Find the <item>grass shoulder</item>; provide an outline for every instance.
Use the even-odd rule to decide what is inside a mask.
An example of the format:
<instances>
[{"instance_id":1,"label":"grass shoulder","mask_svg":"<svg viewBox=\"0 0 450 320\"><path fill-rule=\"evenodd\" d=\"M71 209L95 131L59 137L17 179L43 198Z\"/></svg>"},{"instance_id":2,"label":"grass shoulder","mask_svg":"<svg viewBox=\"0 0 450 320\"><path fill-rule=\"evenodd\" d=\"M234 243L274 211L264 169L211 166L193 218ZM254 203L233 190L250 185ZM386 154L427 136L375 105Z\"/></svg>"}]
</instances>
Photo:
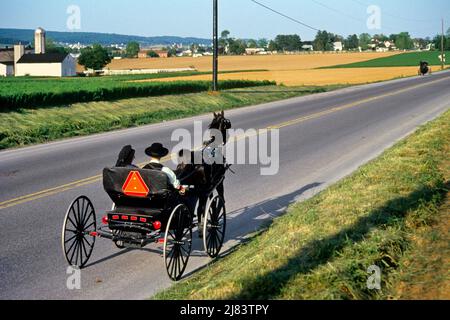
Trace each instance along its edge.
<instances>
[{"instance_id":1,"label":"grass shoulder","mask_svg":"<svg viewBox=\"0 0 450 320\"><path fill-rule=\"evenodd\" d=\"M431 228L438 233L435 238L444 237L445 228L439 215L447 201L450 173L448 158L450 147L450 111L447 111L442 117L424 126L415 133L360 169L352 175L307 201L292 206L285 215L275 220L273 224L229 255L213 263L192 277L156 295L153 299L386 299L408 297L400 288L408 288L418 279L422 279L427 287L448 285L448 271L432 267L422 270L420 261L412 264L416 257L434 255L436 261L448 261L448 240L439 243L446 246L446 251L435 250L426 253L426 247L418 245L419 239ZM381 268L381 290L371 290L367 289L368 268L374 265ZM414 276L417 270L428 273L424 278Z\"/></svg>"}]
</instances>

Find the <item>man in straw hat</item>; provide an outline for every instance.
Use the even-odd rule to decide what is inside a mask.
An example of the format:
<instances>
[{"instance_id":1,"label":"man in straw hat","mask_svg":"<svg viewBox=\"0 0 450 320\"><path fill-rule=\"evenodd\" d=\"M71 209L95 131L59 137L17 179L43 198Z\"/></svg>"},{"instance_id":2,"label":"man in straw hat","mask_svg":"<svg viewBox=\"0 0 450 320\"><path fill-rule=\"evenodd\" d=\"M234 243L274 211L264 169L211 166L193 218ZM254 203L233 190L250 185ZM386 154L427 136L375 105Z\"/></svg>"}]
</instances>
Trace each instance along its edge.
<instances>
[{"instance_id":1,"label":"man in straw hat","mask_svg":"<svg viewBox=\"0 0 450 320\"><path fill-rule=\"evenodd\" d=\"M185 189L183 187L180 183L175 173L169 168L161 164L161 159L165 157L169 154L169 150L160 143L155 143L144 151L147 155L151 158L150 163L146 165L143 169L147 169L161 171L167 175L170 183L175 189L180 191L181 195L185 193Z\"/></svg>"}]
</instances>

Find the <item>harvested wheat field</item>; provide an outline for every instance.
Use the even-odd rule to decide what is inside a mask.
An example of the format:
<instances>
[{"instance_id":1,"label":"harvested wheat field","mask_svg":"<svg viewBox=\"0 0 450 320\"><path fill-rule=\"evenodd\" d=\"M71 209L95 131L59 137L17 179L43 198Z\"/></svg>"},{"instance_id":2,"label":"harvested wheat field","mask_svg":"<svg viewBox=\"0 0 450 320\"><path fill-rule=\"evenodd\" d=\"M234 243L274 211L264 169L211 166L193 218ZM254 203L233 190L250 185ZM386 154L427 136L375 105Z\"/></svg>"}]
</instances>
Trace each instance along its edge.
<instances>
[{"instance_id":1,"label":"harvested wheat field","mask_svg":"<svg viewBox=\"0 0 450 320\"><path fill-rule=\"evenodd\" d=\"M365 61L378 58L391 56L398 53L318 53L314 54L284 55L250 56L220 56L220 71L246 70L257 70L261 69L273 71L310 69ZM105 68L113 70L144 69L156 69L187 68L192 67L199 71L212 71L212 57L206 57L193 58L189 57L176 57L178 58L142 59L130 59L114 60Z\"/></svg>"},{"instance_id":2,"label":"harvested wheat field","mask_svg":"<svg viewBox=\"0 0 450 320\"><path fill-rule=\"evenodd\" d=\"M253 72L242 72L219 75L219 80L268 80L275 81L279 84L283 84L287 86L317 85L350 84L359 84L375 82L410 76L417 75L417 67L393 67L391 68L364 68L342 69L324 69L275 71ZM163 81L186 80L211 80L211 75L202 75L198 76L194 76L148 80L140 81Z\"/></svg>"}]
</instances>

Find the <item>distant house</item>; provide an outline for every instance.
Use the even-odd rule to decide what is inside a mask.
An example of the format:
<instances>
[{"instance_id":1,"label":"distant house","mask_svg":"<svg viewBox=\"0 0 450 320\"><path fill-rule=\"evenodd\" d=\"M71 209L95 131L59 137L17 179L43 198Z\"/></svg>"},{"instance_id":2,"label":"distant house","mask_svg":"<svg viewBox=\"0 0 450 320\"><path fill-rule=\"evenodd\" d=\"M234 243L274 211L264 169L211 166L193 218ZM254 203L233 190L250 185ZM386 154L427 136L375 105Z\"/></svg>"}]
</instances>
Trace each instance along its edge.
<instances>
[{"instance_id":1,"label":"distant house","mask_svg":"<svg viewBox=\"0 0 450 320\"><path fill-rule=\"evenodd\" d=\"M14 76L14 62L0 62L0 77Z\"/></svg>"},{"instance_id":2,"label":"distant house","mask_svg":"<svg viewBox=\"0 0 450 320\"><path fill-rule=\"evenodd\" d=\"M45 53L43 54L25 54L17 61L15 69L15 76L38 76L61 77L76 76L76 61L70 54L50 53Z\"/></svg>"},{"instance_id":3,"label":"distant house","mask_svg":"<svg viewBox=\"0 0 450 320\"><path fill-rule=\"evenodd\" d=\"M267 51L263 48L246 48L245 51L246 51L246 55L253 55L262 54L260 53Z\"/></svg>"},{"instance_id":4,"label":"distant house","mask_svg":"<svg viewBox=\"0 0 450 320\"><path fill-rule=\"evenodd\" d=\"M334 51L343 51L344 47L342 42L334 42L333 45Z\"/></svg>"},{"instance_id":5,"label":"distant house","mask_svg":"<svg viewBox=\"0 0 450 320\"><path fill-rule=\"evenodd\" d=\"M304 44L303 46L302 44L302 50L307 51L314 51L314 49L313 45L308 44Z\"/></svg>"},{"instance_id":6,"label":"distant house","mask_svg":"<svg viewBox=\"0 0 450 320\"><path fill-rule=\"evenodd\" d=\"M169 57L169 53L167 50L147 49L145 50L141 50L138 54L138 58L142 59L146 58L150 58L148 54L152 51L156 53L161 58L167 58Z\"/></svg>"},{"instance_id":7,"label":"distant house","mask_svg":"<svg viewBox=\"0 0 450 320\"><path fill-rule=\"evenodd\" d=\"M139 59L143 59L148 58L148 54L150 50L140 50L138 53L138 57Z\"/></svg>"}]
</instances>

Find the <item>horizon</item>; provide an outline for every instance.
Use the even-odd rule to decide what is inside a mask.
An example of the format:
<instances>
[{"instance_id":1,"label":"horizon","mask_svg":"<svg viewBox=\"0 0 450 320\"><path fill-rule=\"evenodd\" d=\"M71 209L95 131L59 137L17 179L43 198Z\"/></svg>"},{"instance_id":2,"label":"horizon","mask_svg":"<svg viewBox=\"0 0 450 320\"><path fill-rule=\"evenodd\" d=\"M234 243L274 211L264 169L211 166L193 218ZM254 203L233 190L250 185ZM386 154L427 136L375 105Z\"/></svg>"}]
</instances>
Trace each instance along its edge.
<instances>
[{"instance_id":1,"label":"horizon","mask_svg":"<svg viewBox=\"0 0 450 320\"><path fill-rule=\"evenodd\" d=\"M378 0L378 6L380 13L379 29L369 29L367 22L371 14L366 13L371 3L366 0L344 0L339 6L335 1L325 0L305 0L301 2L289 0L278 1L268 0L257 1L314 28L308 28L279 15L249 0L219 0L219 30L230 30L232 37L248 39L273 38L279 34L299 34L303 41L313 40L318 29L345 36L364 33L388 35L401 32L408 32L415 38L434 37L442 31L440 18L424 18L422 13L427 12L426 17L432 17L434 12L445 19L450 19L450 2L443 0L433 0L430 7L430 1L417 1L413 2L402 0L392 2L385 0ZM40 26L51 32L67 32L98 33L147 37L176 37L210 39L212 31L212 0L193 0L189 3L179 0L173 0L169 3L159 0L149 2L138 1L130 7L117 0L92 2L87 0L67 1L42 0L38 2L30 0L20 0L6 3L0 15L0 29L34 29ZM78 19L79 23L71 24L76 27L70 30L69 25ZM45 22L40 18L41 14L46 16ZM314 14L307 14L303 11L314 12ZM147 25L153 31L145 30ZM172 14L160 14L168 11ZM447 22L445 32L449 27Z\"/></svg>"}]
</instances>

